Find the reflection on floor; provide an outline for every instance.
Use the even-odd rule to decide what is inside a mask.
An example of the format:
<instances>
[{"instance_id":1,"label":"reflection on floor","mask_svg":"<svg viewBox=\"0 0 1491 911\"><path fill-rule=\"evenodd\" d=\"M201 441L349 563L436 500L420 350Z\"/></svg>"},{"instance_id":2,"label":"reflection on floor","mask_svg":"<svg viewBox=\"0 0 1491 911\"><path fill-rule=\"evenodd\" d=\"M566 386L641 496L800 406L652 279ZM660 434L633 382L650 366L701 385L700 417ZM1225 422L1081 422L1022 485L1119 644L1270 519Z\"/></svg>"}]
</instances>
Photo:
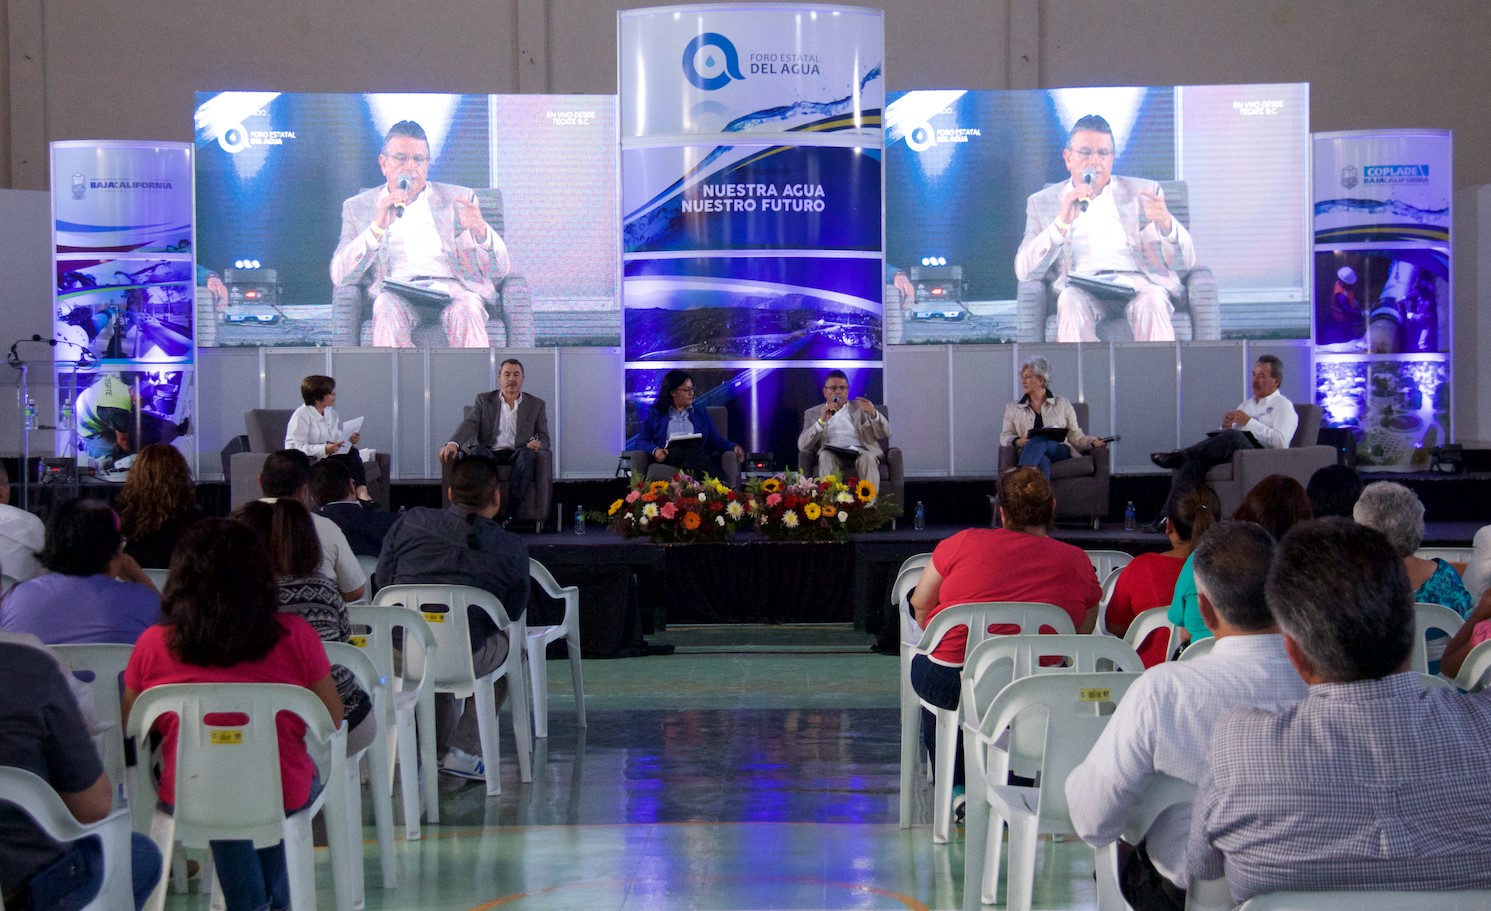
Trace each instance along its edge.
<instances>
[{"instance_id":1,"label":"reflection on floor","mask_svg":"<svg viewBox=\"0 0 1491 911\"><path fill-rule=\"evenodd\" d=\"M503 795L489 799L480 783L441 778L441 824L426 827L420 841L397 841L403 879L395 890L380 890L377 847L368 810L365 849L368 909L575 909L579 911L776 908L941 909L961 907L962 835L943 847L931 845L929 786L918 797L919 826L902 831L897 824L898 752L897 659L867 653L868 637L831 627L817 653L760 653L773 629L759 628L733 653L712 634L691 652L687 632L668 631L680 651L673 656L585 662L588 728L577 728L566 663L550 662L550 736L536 750L533 784L519 784L508 718L503 714ZM1037 869L1035 908L1093 908L1092 853L1080 845L1047 843ZM319 906L333 908L325 851L318 853ZM169 911L206 911L206 896L170 896ZM850 636L856 652L835 648Z\"/></svg>"}]
</instances>

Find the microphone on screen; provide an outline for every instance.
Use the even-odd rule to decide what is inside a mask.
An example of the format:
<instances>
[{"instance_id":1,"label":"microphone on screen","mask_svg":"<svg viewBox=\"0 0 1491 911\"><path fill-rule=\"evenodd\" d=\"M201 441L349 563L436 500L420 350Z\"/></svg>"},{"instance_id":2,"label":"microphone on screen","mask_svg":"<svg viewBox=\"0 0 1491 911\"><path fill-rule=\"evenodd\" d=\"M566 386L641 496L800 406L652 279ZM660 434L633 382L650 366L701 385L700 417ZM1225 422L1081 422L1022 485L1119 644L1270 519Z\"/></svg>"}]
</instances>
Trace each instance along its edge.
<instances>
[{"instance_id":1,"label":"microphone on screen","mask_svg":"<svg viewBox=\"0 0 1491 911\"><path fill-rule=\"evenodd\" d=\"M1095 170L1090 167L1083 170L1081 177L1084 185L1092 186L1095 176ZM1080 203L1080 210L1085 213L1088 210L1089 200L1083 199Z\"/></svg>"},{"instance_id":2,"label":"microphone on screen","mask_svg":"<svg viewBox=\"0 0 1491 911\"><path fill-rule=\"evenodd\" d=\"M398 189L406 193L410 189L411 181L408 175L400 175L397 181L397 185ZM401 219L405 211L405 205L401 203L395 206L395 216Z\"/></svg>"}]
</instances>

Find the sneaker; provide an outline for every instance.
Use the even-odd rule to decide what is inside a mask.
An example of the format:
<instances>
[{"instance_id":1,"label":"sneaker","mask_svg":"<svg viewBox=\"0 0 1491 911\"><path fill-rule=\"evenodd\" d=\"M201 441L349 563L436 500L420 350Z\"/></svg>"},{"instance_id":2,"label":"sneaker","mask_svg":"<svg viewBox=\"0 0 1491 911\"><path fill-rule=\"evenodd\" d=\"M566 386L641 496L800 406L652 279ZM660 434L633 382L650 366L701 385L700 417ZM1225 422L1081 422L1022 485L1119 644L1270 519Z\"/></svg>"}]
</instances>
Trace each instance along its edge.
<instances>
[{"instance_id":1,"label":"sneaker","mask_svg":"<svg viewBox=\"0 0 1491 911\"><path fill-rule=\"evenodd\" d=\"M954 786L952 793L952 820L955 825L963 825L966 813L966 800L965 787L961 786Z\"/></svg>"},{"instance_id":2,"label":"sneaker","mask_svg":"<svg viewBox=\"0 0 1491 911\"><path fill-rule=\"evenodd\" d=\"M452 747L440 762L439 773L470 780L485 780L485 771L482 759L459 749Z\"/></svg>"}]
</instances>

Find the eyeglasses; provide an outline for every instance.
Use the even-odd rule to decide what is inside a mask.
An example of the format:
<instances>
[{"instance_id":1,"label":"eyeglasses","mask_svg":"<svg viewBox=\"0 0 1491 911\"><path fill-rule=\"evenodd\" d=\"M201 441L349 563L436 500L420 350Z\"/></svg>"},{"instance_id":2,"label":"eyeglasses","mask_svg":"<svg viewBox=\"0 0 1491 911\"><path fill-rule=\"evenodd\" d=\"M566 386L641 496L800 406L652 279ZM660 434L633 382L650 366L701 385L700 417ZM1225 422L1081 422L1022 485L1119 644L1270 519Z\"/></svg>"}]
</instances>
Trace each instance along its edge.
<instances>
[{"instance_id":1,"label":"eyeglasses","mask_svg":"<svg viewBox=\"0 0 1491 911\"><path fill-rule=\"evenodd\" d=\"M829 391L834 391L847 392L848 388L849 388L847 384L840 384L838 385L826 385L825 389Z\"/></svg>"},{"instance_id":2,"label":"eyeglasses","mask_svg":"<svg viewBox=\"0 0 1491 911\"><path fill-rule=\"evenodd\" d=\"M401 166L412 163L418 166L425 166L430 160L429 156L425 155L410 155L403 153L399 153L385 156Z\"/></svg>"},{"instance_id":3,"label":"eyeglasses","mask_svg":"<svg viewBox=\"0 0 1491 911\"><path fill-rule=\"evenodd\" d=\"M682 386L678 387L673 391L689 395L693 395L695 392L694 386Z\"/></svg>"},{"instance_id":4,"label":"eyeglasses","mask_svg":"<svg viewBox=\"0 0 1491 911\"><path fill-rule=\"evenodd\" d=\"M1115 155L1113 149L1089 149L1083 148L1075 149L1069 148L1070 152L1077 157L1084 159L1094 159L1102 161L1110 159Z\"/></svg>"}]
</instances>

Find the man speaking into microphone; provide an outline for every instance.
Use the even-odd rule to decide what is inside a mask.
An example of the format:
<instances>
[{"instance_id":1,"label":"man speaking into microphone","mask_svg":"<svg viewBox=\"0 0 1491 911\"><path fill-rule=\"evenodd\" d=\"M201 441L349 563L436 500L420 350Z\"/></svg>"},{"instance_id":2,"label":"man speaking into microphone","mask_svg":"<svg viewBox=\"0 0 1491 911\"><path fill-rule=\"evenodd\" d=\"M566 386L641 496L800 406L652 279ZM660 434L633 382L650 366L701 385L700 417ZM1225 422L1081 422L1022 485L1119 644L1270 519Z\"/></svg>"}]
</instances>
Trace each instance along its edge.
<instances>
[{"instance_id":1,"label":"man speaking into microphone","mask_svg":"<svg viewBox=\"0 0 1491 911\"><path fill-rule=\"evenodd\" d=\"M849 384L846 374L838 369L828 373L823 388L825 403L806 409L798 442L799 451L817 453L817 476L821 477L831 474L868 480L879 487L879 463L891 433L887 418L864 396L849 400Z\"/></svg>"},{"instance_id":2,"label":"man speaking into microphone","mask_svg":"<svg viewBox=\"0 0 1491 911\"><path fill-rule=\"evenodd\" d=\"M1075 122L1061 156L1071 178L1046 187L1028 197L1026 230L1014 263L1018 281L1050 280L1057 295L1058 342L1098 342L1096 327L1109 307L1125 301L1125 314L1137 341L1174 341L1172 296L1182 291L1178 273L1190 269L1195 259L1194 245L1187 229L1171 216L1157 182L1111 174L1116 145L1111 128L1103 116L1087 115ZM1071 280L1096 279L1085 288Z\"/></svg>"},{"instance_id":3,"label":"man speaking into microphone","mask_svg":"<svg viewBox=\"0 0 1491 911\"><path fill-rule=\"evenodd\" d=\"M369 292L373 297L373 345L381 347L413 347L412 332L420 317L408 297L410 287L421 291L424 300L442 304L441 322L451 347L490 347L486 314L496 301L495 282L509 271L509 259L505 243L485 221L472 189L428 180L431 153L425 131L416 121L404 120L390 127L377 160L386 182L348 199L343 203L341 237L330 267L335 285L357 285L370 276ZM500 340L507 346L532 345L532 338ZM390 280L405 287L403 293L385 285Z\"/></svg>"}]
</instances>

